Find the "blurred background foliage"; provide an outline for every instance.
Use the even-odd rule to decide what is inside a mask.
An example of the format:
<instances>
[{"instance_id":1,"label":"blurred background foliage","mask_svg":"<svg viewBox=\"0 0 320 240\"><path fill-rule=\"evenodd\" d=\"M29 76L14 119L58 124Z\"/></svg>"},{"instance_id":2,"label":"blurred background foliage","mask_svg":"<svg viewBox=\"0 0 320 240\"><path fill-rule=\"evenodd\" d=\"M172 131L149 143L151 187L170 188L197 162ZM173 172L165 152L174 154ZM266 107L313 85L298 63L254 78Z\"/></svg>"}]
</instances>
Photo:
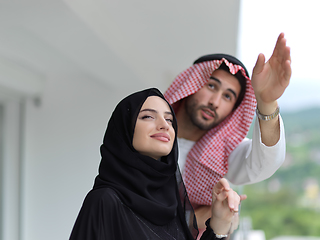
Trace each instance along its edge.
<instances>
[{"instance_id":1,"label":"blurred background foliage","mask_svg":"<svg viewBox=\"0 0 320 240\"><path fill-rule=\"evenodd\" d=\"M320 236L320 149L320 108L307 109L307 110L292 112L282 112L281 115L283 119L285 127L287 147L286 159L281 167L271 178L259 183L244 186L242 192L248 196L247 200L242 202L241 212L241 218L250 217L253 230L263 230L267 240L277 236L289 235L296 236ZM251 129L248 135L250 138Z\"/></svg>"}]
</instances>

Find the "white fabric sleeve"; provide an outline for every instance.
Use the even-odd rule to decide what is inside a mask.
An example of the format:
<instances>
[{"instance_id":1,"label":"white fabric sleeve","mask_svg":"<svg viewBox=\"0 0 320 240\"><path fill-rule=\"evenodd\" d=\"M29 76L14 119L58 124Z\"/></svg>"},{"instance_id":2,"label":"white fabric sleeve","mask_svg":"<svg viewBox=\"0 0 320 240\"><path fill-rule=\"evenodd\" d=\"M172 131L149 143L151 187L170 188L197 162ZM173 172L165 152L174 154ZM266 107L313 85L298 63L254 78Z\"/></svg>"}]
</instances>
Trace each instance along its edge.
<instances>
[{"instance_id":1,"label":"white fabric sleeve","mask_svg":"<svg viewBox=\"0 0 320 240\"><path fill-rule=\"evenodd\" d=\"M241 185L250 184L262 181L272 176L279 167L281 166L285 159L286 149L285 137L285 133L282 119L279 114L280 132L280 138L278 142L273 146L268 147L261 142L261 134L260 129L259 122L256 118L254 125L252 137L252 140L245 138L234 150L229 156L228 161L229 168L227 173L224 177L228 179L231 183L237 185Z\"/></svg>"}]
</instances>

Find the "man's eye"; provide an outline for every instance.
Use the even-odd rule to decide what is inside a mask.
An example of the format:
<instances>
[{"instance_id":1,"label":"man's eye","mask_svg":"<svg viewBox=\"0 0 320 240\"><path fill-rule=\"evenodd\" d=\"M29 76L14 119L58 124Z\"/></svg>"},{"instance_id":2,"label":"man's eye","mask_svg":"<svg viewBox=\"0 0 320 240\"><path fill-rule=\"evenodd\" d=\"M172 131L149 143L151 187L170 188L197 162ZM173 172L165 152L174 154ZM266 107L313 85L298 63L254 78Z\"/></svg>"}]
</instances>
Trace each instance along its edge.
<instances>
[{"instance_id":1,"label":"man's eye","mask_svg":"<svg viewBox=\"0 0 320 240\"><path fill-rule=\"evenodd\" d=\"M231 98L233 97L229 94L225 94L225 98L229 100L233 99Z\"/></svg>"},{"instance_id":2,"label":"man's eye","mask_svg":"<svg viewBox=\"0 0 320 240\"><path fill-rule=\"evenodd\" d=\"M216 85L214 84L208 83L208 88L212 90L216 89Z\"/></svg>"}]
</instances>

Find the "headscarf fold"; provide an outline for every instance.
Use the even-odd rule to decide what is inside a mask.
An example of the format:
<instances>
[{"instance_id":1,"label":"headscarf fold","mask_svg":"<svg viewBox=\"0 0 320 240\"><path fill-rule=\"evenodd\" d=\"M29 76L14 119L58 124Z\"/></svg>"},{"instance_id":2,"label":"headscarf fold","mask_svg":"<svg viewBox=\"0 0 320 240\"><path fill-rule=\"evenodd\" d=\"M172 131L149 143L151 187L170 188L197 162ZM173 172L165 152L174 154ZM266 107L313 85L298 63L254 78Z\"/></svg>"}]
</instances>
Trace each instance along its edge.
<instances>
[{"instance_id":1,"label":"headscarf fold","mask_svg":"<svg viewBox=\"0 0 320 240\"><path fill-rule=\"evenodd\" d=\"M183 177L189 198L193 205L211 205L212 199L212 187L228 172L228 158L230 154L246 136L252 122L256 106L256 102L253 89L247 71L241 62L235 58L231 56L223 54L215 54L200 58L193 65L178 75L174 81L169 87L164 95L167 100L172 106L176 114L179 110L181 100L195 93L207 83L214 70L218 69L223 65L227 66L231 74L236 75L239 71L246 81L243 99L238 107L224 120L217 126L208 131L199 141L197 141L190 151L187 156Z\"/></svg>"}]
</instances>

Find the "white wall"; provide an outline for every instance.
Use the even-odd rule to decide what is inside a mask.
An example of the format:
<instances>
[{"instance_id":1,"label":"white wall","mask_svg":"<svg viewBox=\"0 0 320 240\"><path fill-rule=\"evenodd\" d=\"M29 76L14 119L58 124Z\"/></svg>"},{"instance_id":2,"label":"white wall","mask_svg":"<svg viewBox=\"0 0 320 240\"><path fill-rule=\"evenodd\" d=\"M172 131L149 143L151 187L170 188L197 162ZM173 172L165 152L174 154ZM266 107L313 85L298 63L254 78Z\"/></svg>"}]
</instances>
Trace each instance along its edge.
<instances>
[{"instance_id":1,"label":"white wall","mask_svg":"<svg viewBox=\"0 0 320 240\"><path fill-rule=\"evenodd\" d=\"M21 121L21 102L19 98L11 96L4 97L1 94L0 103L2 107L2 115L1 122L2 126L1 137L1 161L0 178L1 189L0 187L1 203L1 237L4 239L19 239L20 214L21 192L21 179L20 172L21 168L20 161L20 151L19 151L21 143L20 139L21 131L20 125Z\"/></svg>"},{"instance_id":2,"label":"white wall","mask_svg":"<svg viewBox=\"0 0 320 240\"><path fill-rule=\"evenodd\" d=\"M164 82L151 83L147 82L142 83L125 62L114 61L116 55L106 55L111 65L106 65L106 72L113 73L105 77L109 79L103 83L81 70L76 71L76 66L69 71L60 66L63 71L48 71L44 64L27 62L29 67L41 78L39 85L35 87L37 92L25 92L15 89L8 92L0 82L0 104L4 104L6 110L5 141L6 154L2 171L7 173L3 178L2 209L6 209L0 222L4 222L2 240L47 240L68 239L70 233L86 193L91 189L95 178L100 160L100 154L99 150L109 117L117 102L125 96L132 92L152 85L164 91L168 85L168 78L162 77ZM238 0L224 1L224 9L231 9L226 16L220 12L215 18L213 14L213 23L203 22L204 36L193 36L193 39L204 38L209 42L216 43L213 48L232 54L236 53L237 34ZM63 53L56 51L52 48L48 54L57 66L59 61L62 66L71 59L62 59ZM184 56L176 55L172 58L181 58L181 65L190 64L198 57L204 53L192 48L192 58L188 59ZM115 88L107 83L114 81L120 82L125 79L123 86ZM164 76L169 75L165 71L148 74L147 78L157 74ZM174 73L169 69L170 79L184 69L180 69ZM37 54L46 55L45 48ZM121 80L117 73L117 69L121 69ZM186 51L193 43L186 43ZM210 44L206 53L212 53ZM160 38L156 45L162 46ZM218 9L214 9L212 13L218 13ZM27 49L36 49L36 45ZM215 36L208 41L208 36ZM10 55L8 48L5 55ZM126 83L131 81L130 88ZM212 26L219 27L216 31ZM0 81L2 76L0 71Z\"/></svg>"},{"instance_id":3,"label":"white wall","mask_svg":"<svg viewBox=\"0 0 320 240\"><path fill-rule=\"evenodd\" d=\"M25 163L24 174L25 179L24 184L23 233L24 239L32 240L41 239L67 239L85 195L92 188L94 177L96 176L100 158L99 148L101 144L108 119L119 97L125 94L120 91L115 91L99 83L81 76L57 76L51 75L47 80L40 106L36 106L33 101L27 101L26 110Z\"/></svg>"},{"instance_id":4,"label":"white wall","mask_svg":"<svg viewBox=\"0 0 320 240\"><path fill-rule=\"evenodd\" d=\"M0 175L2 188L2 211L3 233L0 239L7 240L67 239L69 235L85 195L91 188L96 175L100 159L99 148L102 142L107 122L117 102L133 90L125 88L119 89L113 89L105 84L88 77L74 73L55 74L51 73L45 77L43 91L35 96L26 95L12 91L6 94L0 92L0 102L4 107L4 141L4 160Z\"/></svg>"}]
</instances>

